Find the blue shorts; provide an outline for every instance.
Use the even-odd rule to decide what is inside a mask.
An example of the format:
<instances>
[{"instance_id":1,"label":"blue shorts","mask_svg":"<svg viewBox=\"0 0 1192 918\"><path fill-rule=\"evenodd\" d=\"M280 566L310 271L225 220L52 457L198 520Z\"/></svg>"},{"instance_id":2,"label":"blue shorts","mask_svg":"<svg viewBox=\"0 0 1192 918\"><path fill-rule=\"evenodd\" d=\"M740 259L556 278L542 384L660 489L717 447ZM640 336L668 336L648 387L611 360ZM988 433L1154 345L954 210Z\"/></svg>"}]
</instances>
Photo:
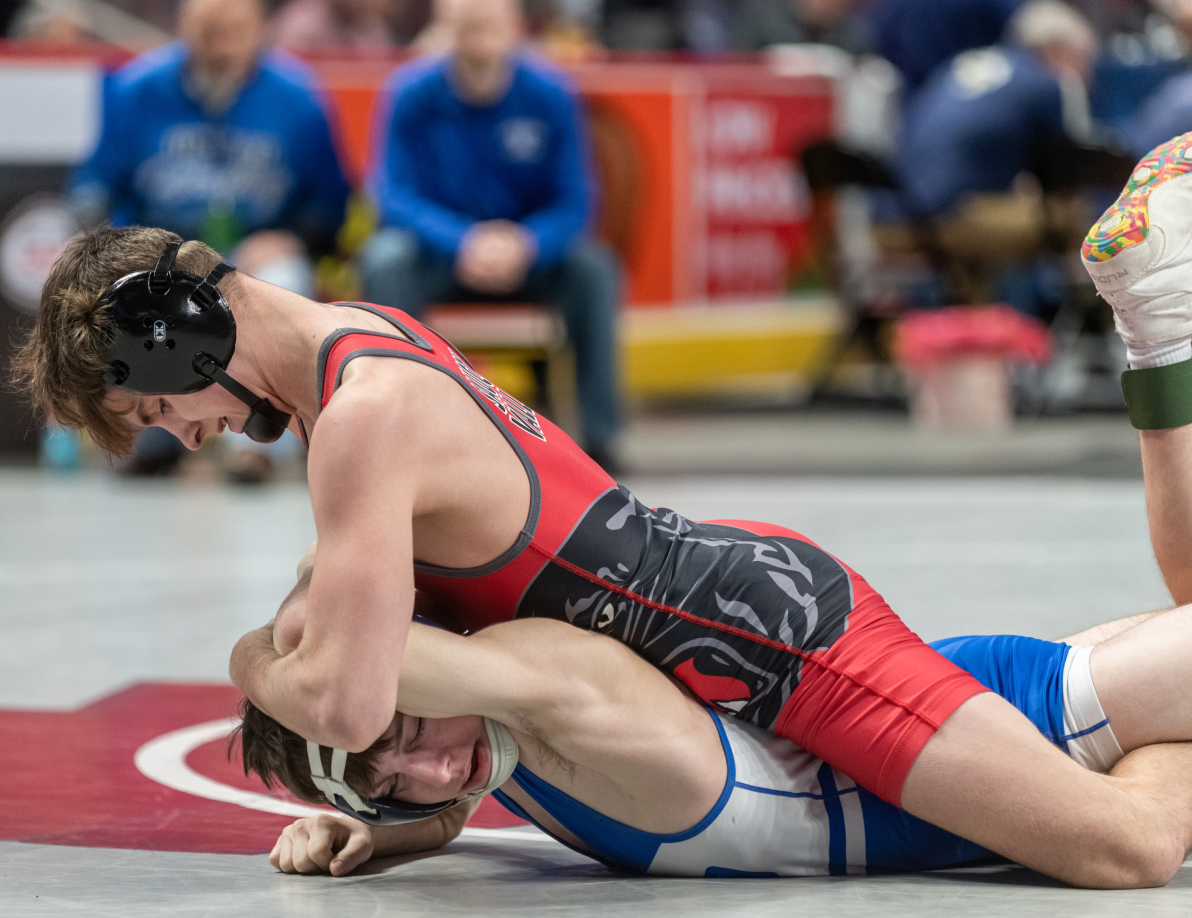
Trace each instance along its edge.
<instances>
[{"instance_id":1,"label":"blue shorts","mask_svg":"<svg viewBox=\"0 0 1192 918\"><path fill-rule=\"evenodd\" d=\"M934 649L1015 706L1030 719L1045 737L1067 752L1064 734L1064 668L1072 646L1025 637L996 635L948 638L931 644ZM865 825L867 872L941 869L998 857L991 851L937 827L887 803L864 789L859 790Z\"/></svg>"}]
</instances>

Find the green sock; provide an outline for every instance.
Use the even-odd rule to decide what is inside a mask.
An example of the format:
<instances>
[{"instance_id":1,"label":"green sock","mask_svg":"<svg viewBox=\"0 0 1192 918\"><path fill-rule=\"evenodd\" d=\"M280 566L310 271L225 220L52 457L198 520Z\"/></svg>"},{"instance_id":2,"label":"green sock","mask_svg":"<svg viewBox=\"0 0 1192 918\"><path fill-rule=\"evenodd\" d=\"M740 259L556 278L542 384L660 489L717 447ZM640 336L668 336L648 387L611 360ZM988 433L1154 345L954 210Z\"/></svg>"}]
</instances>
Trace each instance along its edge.
<instances>
[{"instance_id":1,"label":"green sock","mask_svg":"<svg viewBox=\"0 0 1192 918\"><path fill-rule=\"evenodd\" d=\"M1192 424L1192 359L1178 363L1154 368L1126 370L1122 376L1122 385L1132 425L1138 430L1154 430L1174 428Z\"/></svg>"}]
</instances>

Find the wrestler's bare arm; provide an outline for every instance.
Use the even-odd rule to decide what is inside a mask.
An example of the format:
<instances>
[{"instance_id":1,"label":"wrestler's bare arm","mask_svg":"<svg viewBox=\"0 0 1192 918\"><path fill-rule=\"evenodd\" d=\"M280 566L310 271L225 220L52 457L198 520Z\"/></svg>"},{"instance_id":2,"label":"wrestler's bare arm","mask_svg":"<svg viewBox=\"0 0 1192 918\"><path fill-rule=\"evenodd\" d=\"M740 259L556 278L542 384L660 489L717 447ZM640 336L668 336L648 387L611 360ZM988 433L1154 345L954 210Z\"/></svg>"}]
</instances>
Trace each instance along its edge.
<instances>
[{"instance_id":1,"label":"wrestler's bare arm","mask_svg":"<svg viewBox=\"0 0 1192 918\"><path fill-rule=\"evenodd\" d=\"M1153 549L1167 586L1176 605L1192 603L1192 424L1172 429L1140 431L1148 520Z\"/></svg>"},{"instance_id":2,"label":"wrestler's bare arm","mask_svg":"<svg viewBox=\"0 0 1192 918\"><path fill-rule=\"evenodd\" d=\"M406 713L433 718L482 713L538 740L549 752L526 750L566 784L569 793L608 816L648 831L673 832L688 828L708 811L723 789L726 767L716 727L702 706L683 693L669 678L614 640L554 620L532 619L500 623L467 638L415 623L410 633L397 707Z\"/></svg>"},{"instance_id":3,"label":"wrestler's bare arm","mask_svg":"<svg viewBox=\"0 0 1192 918\"><path fill-rule=\"evenodd\" d=\"M361 358L350 364L341 384L312 431L308 474L318 536L318 564L312 576L304 617L289 635L298 642L294 652L279 659L270 630L246 634L232 654L232 680L262 709L298 733L323 744L359 752L387 728L394 708L406 633L414 602L413 567L416 544L419 561L463 569L492 561L515 542L529 512L530 486L521 462L484 413L452 377L411 361Z\"/></svg>"},{"instance_id":4,"label":"wrestler's bare arm","mask_svg":"<svg viewBox=\"0 0 1192 918\"><path fill-rule=\"evenodd\" d=\"M554 620L530 619L497 624L468 638L415 622L409 630L396 708L415 716L438 717L479 714L489 716L533 737L541 748L527 750L535 760L547 748L544 765L573 782L568 791L611 817L651 831L668 832L686 829L708 811L723 788L725 768L717 731L704 709L659 671L614 640ZM295 620L301 623L310 571L306 571L275 619L277 635L292 634ZM276 637L277 653L286 653L293 643L292 637ZM586 770L578 781L571 764L561 766L560 758Z\"/></svg>"},{"instance_id":5,"label":"wrestler's bare arm","mask_svg":"<svg viewBox=\"0 0 1192 918\"><path fill-rule=\"evenodd\" d=\"M418 425L400 405L376 405L382 394L360 389L339 393L321 417L312 438L309 476L312 504L319 533L319 563L312 573L300 640L293 652L280 657L273 644L272 629L251 632L238 642L232 656L231 679L259 707L302 736L326 744L360 752L388 727L396 701L398 675L413 607L412 526L419 488ZM361 559L377 560L364 574ZM394 462L400 463L405 473L394 475Z\"/></svg>"}]
</instances>

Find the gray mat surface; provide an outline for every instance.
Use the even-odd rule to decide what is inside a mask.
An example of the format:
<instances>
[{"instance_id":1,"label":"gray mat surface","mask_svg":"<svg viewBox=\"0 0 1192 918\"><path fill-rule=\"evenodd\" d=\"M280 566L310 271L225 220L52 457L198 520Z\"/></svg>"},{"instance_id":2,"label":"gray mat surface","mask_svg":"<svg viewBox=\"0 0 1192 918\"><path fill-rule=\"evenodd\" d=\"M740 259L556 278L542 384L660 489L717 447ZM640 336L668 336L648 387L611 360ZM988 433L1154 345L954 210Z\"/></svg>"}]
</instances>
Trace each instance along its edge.
<instances>
[{"instance_id":1,"label":"gray mat surface","mask_svg":"<svg viewBox=\"0 0 1192 918\"><path fill-rule=\"evenodd\" d=\"M859 918L901 918L947 916L1115 916L1176 918L1192 913L1192 865L1186 865L1165 889L1105 892L1069 889L1021 867L986 867L909 876L748 880L676 880L619 876L557 845L489 843L459 840L435 855L372 862L367 872L343 878L285 876L272 871L263 857L253 857L69 848L0 843L0 912L16 915L119 917L241 915L257 918L312 918L316 916L402 916L408 918L455 916L521 916L630 915L642 918L710 918L721 915L784 918L802 914Z\"/></svg>"},{"instance_id":2,"label":"gray mat surface","mask_svg":"<svg viewBox=\"0 0 1192 918\"><path fill-rule=\"evenodd\" d=\"M61 847L0 842L0 916L357 916L622 915L645 916L934 916L1192 916L1192 866L1163 890L1103 893L1067 889L1020 867L996 867L918 876L777 880L660 880L619 876L552 843L468 838L435 855L374 864L365 874L344 879L283 877L269 869L266 858ZM314 531L305 489L295 484L252 490L164 482L132 483L91 475L60 479L25 470L0 471L0 707L68 710L137 680L222 680L228 653L238 634L267 620L292 581L294 564ZM1140 482L1127 480L751 478L692 476L636 478L627 482L645 503L672 507L693 518L754 518L783 524L806 533L862 572L913 627L929 638L969 632L1018 632L1051 638L1168 601L1149 550Z\"/></svg>"}]
</instances>

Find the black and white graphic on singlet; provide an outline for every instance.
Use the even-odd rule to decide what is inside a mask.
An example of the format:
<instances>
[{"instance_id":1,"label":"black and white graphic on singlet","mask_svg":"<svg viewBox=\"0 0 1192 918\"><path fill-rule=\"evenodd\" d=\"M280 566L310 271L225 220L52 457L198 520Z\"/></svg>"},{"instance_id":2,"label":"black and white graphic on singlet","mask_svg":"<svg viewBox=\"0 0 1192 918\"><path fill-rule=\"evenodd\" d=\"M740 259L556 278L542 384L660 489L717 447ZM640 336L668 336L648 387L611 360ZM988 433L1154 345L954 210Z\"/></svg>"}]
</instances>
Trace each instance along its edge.
<instances>
[{"instance_id":1,"label":"black and white graphic on singlet","mask_svg":"<svg viewBox=\"0 0 1192 918\"><path fill-rule=\"evenodd\" d=\"M829 647L845 632L853 602L852 585L846 569L821 549L790 537L758 536L737 527L693 522L668 509L649 510L622 487L608 491L591 506L557 554L562 559L635 596L746 632L748 637L695 623L593 582L557 564L548 564L528 587L519 604L517 616L554 618L614 637L663 670L675 674L701 696L769 730L801 677L801 657L782 647L811 651Z\"/></svg>"}]
</instances>

